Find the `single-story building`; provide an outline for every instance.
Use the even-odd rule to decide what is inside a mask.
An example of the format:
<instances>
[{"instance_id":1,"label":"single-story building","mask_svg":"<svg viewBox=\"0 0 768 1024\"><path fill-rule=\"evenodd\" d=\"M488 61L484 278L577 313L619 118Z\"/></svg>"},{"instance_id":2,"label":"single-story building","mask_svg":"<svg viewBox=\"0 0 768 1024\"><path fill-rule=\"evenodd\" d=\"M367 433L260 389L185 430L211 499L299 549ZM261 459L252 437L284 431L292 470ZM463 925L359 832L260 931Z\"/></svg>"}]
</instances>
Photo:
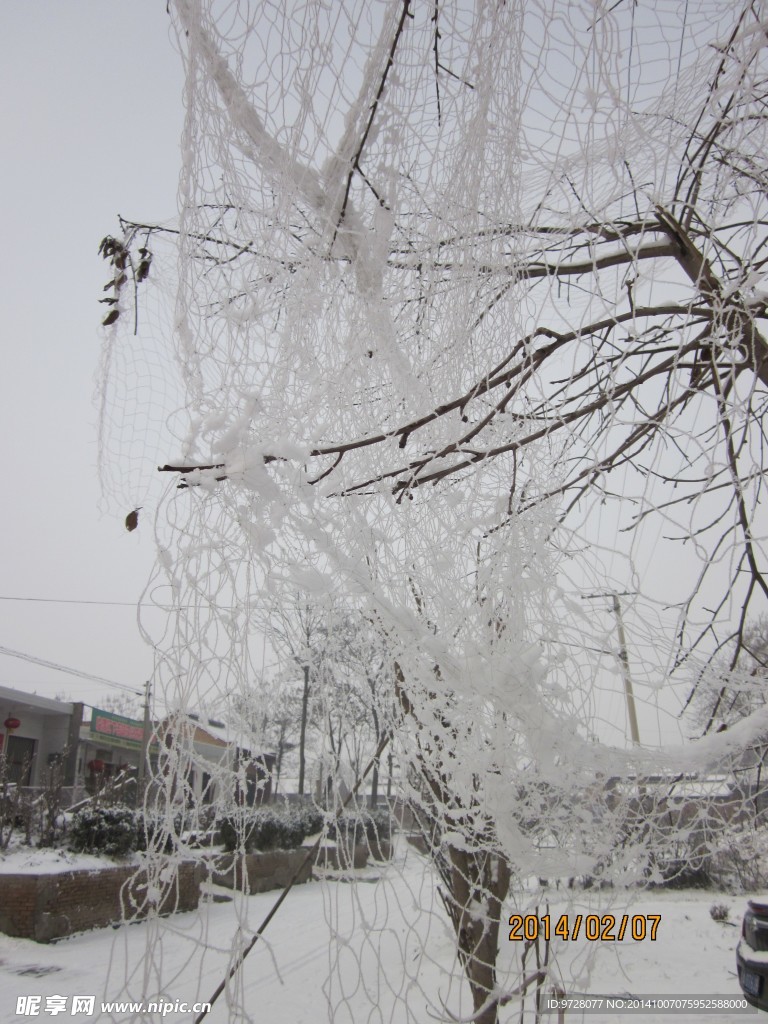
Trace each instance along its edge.
<instances>
[{"instance_id":1,"label":"single-story building","mask_svg":"<svg viewBox=\"0 0 768 1024\"><path fill-rule=\"evenodd\" d=\"M0 748L0 765L10 782L37 788L45 783L45 768L57 759L64 764L64 786L73 788L70 796L74 802L87 793L93 794L120 776L126 786L125 797L131 799L143 752L144 722L95 707L90 708L90 720L85 720L84 703L60 701L0 686ZM149 724L148 748L152 771L167 772L170 767L166 752L177 751L182 779L176 784L187 801L203 804L234 802L251 806L270 801L275 754L267 753L254 754L244 739L220 721L195 714L182 714Z\"/></svg>"},{"instance_id":2,"label":"single-story building","mask_svg":"<svg viewBox=\"0 0 768 1024\"><path fill-rule=\"evenodd\" d=\"M121 774L130 773L132 779L136 779L142 754L144 722L94 707L91 707L90 721L81 724L77 771L79 779L83 781L88 792L93 793ZM156 759L157 745L156 740L150 747L150 757Z\"/></svg>"},{"instance_id":3,"label":"single-story building","mask_svg":"<svg viewBox=\"0 0 768 1024\"><path fill-rule=\"evenodd\" d=\"M271 799L272 778L275 762L275 753L254 753L243 744L247 741L235 730L231 729L222 721L195 713L188 713L171 717L158 725L156 734L164 738L164 746L170 751L175 748L179 756L187 798L199 804L226 803L230 801L251 806L267 803Z\"/></svg>"},{"instance_id":4,"label":"single-story building","mask_svg":"<svg viewBox=\"0 0 768 1024\"><path fill-rule=\"evenodd\" d=\"M8 781L27 786L43 785L45 769L57 759L64 763L64 786L75 786L77 779L77 762L80 726L83 716L84 703L60 701L0 686L0 755L3 759Z\"/></svg>"}]
</instances>

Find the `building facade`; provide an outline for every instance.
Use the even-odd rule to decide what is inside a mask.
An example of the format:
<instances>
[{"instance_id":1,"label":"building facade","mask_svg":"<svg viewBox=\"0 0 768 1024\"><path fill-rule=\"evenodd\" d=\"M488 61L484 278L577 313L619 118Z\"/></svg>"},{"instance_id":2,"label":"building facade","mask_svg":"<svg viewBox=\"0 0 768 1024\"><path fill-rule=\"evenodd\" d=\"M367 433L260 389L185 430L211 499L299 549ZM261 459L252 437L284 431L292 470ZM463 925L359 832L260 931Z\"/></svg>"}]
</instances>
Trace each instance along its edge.
<instances>
[{"instance_id":1,"label":"building facade","mask_svg":"<svg viewBox=\"0 0 768 1024\"><path fill-rule=\"evenodd\" d=\"M28 786L44 785L46 769L57 762L63 766L64 786L75 786L77 779L77 763L80 727L83 717L84 704L78 702L64 702L0 686L0 757L7 782Z\"/></svg>"},{"instance_id":2,"label":"building facade","mask_svg":"<svg viewBox=\"0 0 768 1024\"><path fill-rule=\"evenodd\" d=\"M89 718L83 703L59 701L0 686L0 723L5 722L0 733L0 781L38 789L46 783L46 770L54 764L61 765L63 786L70 788L70 804L111 786L130 804L137 796L140 763L146 748L155 785L172 776L171 784L177 799L196 806L237 804L250 806L270 802L275 755L268 753L253 753L242 738L231 733L223 722L192 714L179 715L147 724L147 737L144 722L91 706Z\"/></svg>"}]
</instances>

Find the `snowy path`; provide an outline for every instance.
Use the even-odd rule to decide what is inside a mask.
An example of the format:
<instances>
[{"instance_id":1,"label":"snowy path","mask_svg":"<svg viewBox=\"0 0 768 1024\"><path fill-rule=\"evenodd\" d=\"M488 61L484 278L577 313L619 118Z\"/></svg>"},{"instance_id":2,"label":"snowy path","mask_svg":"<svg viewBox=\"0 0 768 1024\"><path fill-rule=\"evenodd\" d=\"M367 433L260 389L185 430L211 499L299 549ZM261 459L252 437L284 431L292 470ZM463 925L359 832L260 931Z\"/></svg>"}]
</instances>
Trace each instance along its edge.
<instances>
[{"instance_id":1,"label":"snowy path","mask_svg":"<svg viewBox=\"0 0 768 1024\"><path fill-rule=\"evenodd\" d=\"M466 994L450 988L446 972L452 961L452 940L444 926L434 887L424 876L418 858L411 857L402 871L353 886L342 882L312 883L296 888L267 931L267 941L256 945L234 985L230 1007L223 996L206 1019L212 1024L252 1019L256 1024L383 1023L426 1024L439 1017L441 999L455 1012L468 1013ZM45 997L75 995L96 995L96 1001L151 998L161 992L169 1002L208 1000L226 970L232 938L240 920L247 938L278 895L267 893L228 903L208 903L194 913L85 934L48 946L0 935L0 1021L25 1021L15 1013L18 995L42 996L40 1019L46 1020ZM731 921L738 924L745 899L706 893L644 893L627 907L611 906L596 893L590 906L552 906L551 913L586 911L662 915L656 942L569 943L559 956L566 990L596 993L741 995L735 975L734 951L739 928L711 921L708 908L716 901L729 905ZM757 1018L727 1014L624 1017L620 1020L720 1024ZM119 1021L160 1020L190 1022L192 1013L142 1014L114 1010L100 1019ZM512 1004L502 1012L503 1024L520 1020ZM95 1020L97 1016L59 1014L56 1019ZM591 1016L585 1019L608 1024L611 1015ZM575 1024L585 1017L568 1013L565 1024ZM337 942L326 918L333 913ZM504 953L517 952L514 943Z\"/></svg>"}]
</instances>

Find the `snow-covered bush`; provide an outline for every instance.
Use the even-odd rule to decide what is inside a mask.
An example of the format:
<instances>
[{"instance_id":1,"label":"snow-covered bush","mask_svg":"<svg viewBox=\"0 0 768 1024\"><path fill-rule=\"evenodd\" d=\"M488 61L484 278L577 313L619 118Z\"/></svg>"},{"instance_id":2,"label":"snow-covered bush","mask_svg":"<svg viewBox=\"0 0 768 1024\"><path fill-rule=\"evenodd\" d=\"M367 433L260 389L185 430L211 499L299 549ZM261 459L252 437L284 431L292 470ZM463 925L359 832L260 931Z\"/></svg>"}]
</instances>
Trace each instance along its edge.
<instances>
[{"instance_id":1,"label":"snow-covered bush","mask_svg":"<svg viewBox=\"0 0 768 1024\"><path fill-rule=\"evenodd\" d=\"M756 828L745 825L724 833L715 844L711 854L711 873L714 883L718 889L741 892L751 892L762 891L768 888L768 831L764 828Z\"/></svg>"},{"instance_id":2,"label":"snow-covered bush","mask_svg":"<svg viewBox=\"0 0 768 1024\"><path fill-rule=\"evenodd\" d=\"M651 871L651 885L678 890L683 889L708 889L714 887L711 858L709 852L691 855L684 837L670 856L658 855L653 858L654 862Z\"/></svg>"},{"instance_id":3,"label":"snow-covered bush","mask_svg":"<svg viewBox=\"0 0 768 1024\"><path fill-rule=\"evenodd\" d=\"M330 826L329 833L330 838L338 840L350 845L355 845L363 843L376 843L389 841L392 829L392 818L387 811L378 811L370 812L362 810L353 813L345 813Z\"/></svg>"},{"instance_id":4,"label":"snow-covered bush","mask_svg":"<svg viewBox=\"0 0 768 1024\"><path fill-rule=\"evenodd\" d=\"M729 917L730 909L726 903L714 903L710 908L710 916L714 921L721 922L727 922Z\"/></svg>"},{"instance_id":5,"label":"snow-covered bush","mask_svg":"<svg viewBox=\"0 0 768 1024\"><path fill-rule=\"evenodd\" d=\"M313 836L322 831L324 824L324 816L322 812L313 806L304 806L294 809L292 813L299 821L304 833L304 837Z\"/></svg>"},{"instance_id":6,"label":"snow-covered bush","mask_svg":"<svg viewBox=\"0 0 768 1024\"><path fill-rule=\"evenodd\" d=\"M270 808L261 808L242 816L223 818L219 825L221 840L228 851L243 850L247 852L280 849L288 850L297 848L303 841L307 833L306 828L307 819L296 813L280 811Z\"/></svg>"},{"instance_id":7,"label":"snow-covered bush","mask_svg":"<svg viewBox=\"0 0 768 1024\"><path fill-rule=\"evenodd\" d=\"M137 849L141 851L152 850L160 850L164 852L171 852L176 848L182 828L182 819L178 814L169 822L165 818L137 811L135 815L137 834Z\"/></svg>"},{"instance_id":8,"label":"snow-covered bush","mask_svg":"<svg viewBox=\"0 0 768 1024\"><path fill-rule=\"evenodd\" d=\"M79 852L102 853L111 856L123 856L136 850L139 836L135 814L131 808L117 806L113 807L90 807L77 812L72 819L70 838L72 849Z\"/></svg>"}]
</instances>

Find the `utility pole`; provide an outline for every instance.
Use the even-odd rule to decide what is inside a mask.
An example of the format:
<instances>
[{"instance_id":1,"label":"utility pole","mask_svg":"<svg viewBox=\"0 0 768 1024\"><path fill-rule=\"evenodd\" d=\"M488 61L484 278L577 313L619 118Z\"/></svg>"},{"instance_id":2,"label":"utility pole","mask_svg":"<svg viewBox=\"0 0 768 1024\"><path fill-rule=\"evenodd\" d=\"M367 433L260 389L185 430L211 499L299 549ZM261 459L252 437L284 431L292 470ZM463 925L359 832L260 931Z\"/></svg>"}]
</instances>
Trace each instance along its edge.
<instances>
[{"instance_id":1,"label":"utility pole","mask_svg":"<svg viewBox=\"0 0 768 1024\"><path fill-rule=\"evenodd\" d=\"M631 738L634 745L639 746L640 742L635 702L629 667L628 654L620 600L620 594L614 591L584 595L584 599L612 598L612 609L616 617L618 638L618 658L624 687Z\"/></svg>"},{"instance_id":2,"label":"utility pole","mask_svg":"<svg viewBox=\"0 0 768 1024\"><path fill-rule=\"evenodd\" d=\"M151 727L150 710L150 691L151 681L147 680L145 687L145 694L142 739L140 759L138 768L137 789L137 807L143 804L146 782L146 771L148 759Z\"/></svg>"},{"instance_id":3,"label":"utility pole","mask_svg":"<svg viewBox=\"0 0 768 1024\"><path fill-rule=\"evenodd\" d=\"M635 702L629 668L628 655L620 601L618 593L614 592L612 596L613 610L616 616L619 645L619 658L625 690L630 728L631 737L634 744L640 746L640 741Z\"/></svg>"}]
</instances>

